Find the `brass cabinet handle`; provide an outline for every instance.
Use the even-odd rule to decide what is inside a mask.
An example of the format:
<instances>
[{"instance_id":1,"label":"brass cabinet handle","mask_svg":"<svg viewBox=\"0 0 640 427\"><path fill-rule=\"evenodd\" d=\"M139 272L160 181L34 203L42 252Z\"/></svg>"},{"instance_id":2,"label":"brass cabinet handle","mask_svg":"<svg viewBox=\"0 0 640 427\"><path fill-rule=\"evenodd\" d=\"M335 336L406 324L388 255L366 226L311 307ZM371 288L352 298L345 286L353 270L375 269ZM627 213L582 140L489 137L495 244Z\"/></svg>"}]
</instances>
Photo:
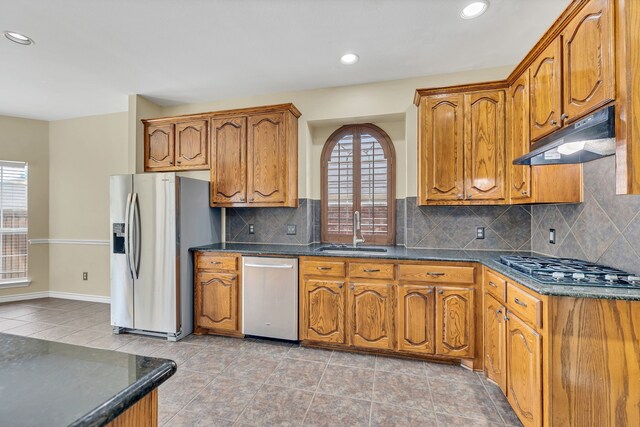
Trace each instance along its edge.
<instances>
[{"instance_id":1,"label":"brass cabinet handle","mask_svg":"<svg viewBox=\"0 0 640 427\"><path fill-rule=\"evenodd\" d=\"M363 271L366 273L371 273L380 272L380 270L378 269L364 269Z\"/></svg>"},{"instance_id":2,"label":"brass cabinet handle","mask_svg":"<svg viewBox=\"0 0 640 427\"><path fill-rule=\"evenodd\" d=\"M496 284L491 281L489 281L488 284L493 287L496 288L498 287Z\"/></svg>"},{"instance_id":3,"label":"brass cabinet handle","mask_svg":"<svg viewBox=\"0 0 640 427\"><path fill-rule=\"evenodd\" d=\"M222 262L216 261L210 261L210 264L214 265L218 265L223 263Z\"/></svg>"},{"instance_id":4,"label":"brass cabinet handle","mask_svg":"<svg viewBox=\"0 0 640 427\"><path fill-rule=\"evenodd\" d=\"M527 304L519 300L518 298L514 298L514 302L519 305L525 307L527 307Z\"/></svg>"},{"instance_id":5,"label":"brass cabinet handle","mask_svg":"<svg viewBox=\"0 0 640 427\"><path fill-rule=\"evenodd\" d=\"M428 275L432 277L436 277L445 276L445 273L441 272L427 272L427 276Z\"/></svg>"},{"instance_id":6,"label":"brass cabinet handle","mask_svg":"<svg viewBox=\"0 0 640 427\"><path fill-rule=\"evenodd\" d=\"M317 269L323 271L331 270L333 268L331 267L318 266Z\"/></svg>"}]
</instances>

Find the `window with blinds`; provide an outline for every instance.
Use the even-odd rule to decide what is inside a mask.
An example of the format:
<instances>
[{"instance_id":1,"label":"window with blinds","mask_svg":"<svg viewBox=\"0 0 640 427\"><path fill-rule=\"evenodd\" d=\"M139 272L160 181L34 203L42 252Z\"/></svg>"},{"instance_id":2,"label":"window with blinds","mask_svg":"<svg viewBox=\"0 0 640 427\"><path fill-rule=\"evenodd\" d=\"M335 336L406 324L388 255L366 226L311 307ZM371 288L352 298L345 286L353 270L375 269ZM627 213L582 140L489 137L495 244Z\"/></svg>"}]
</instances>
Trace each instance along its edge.
<instances>
[{"instance_id":1,"label":"window with blinds","mask_svg":"<svg viewBox=\"0 0 640 427\"><path fill-rule=\"evenodd\" d=\"M340 243L351 243L353 238L353 218L356 211L360 212L361 220L361 232L367 243L378 244L395 244L395 182L394 159L395 151L392 143L386 132L374 125L346 125L339 129L329 138L324 147L322 157L322 190L321 237L323 242Z\"/></svg>"},{"instance_id":2,"label":"window with blinds","mask_svg":"<svg viewBox=\"0 0 640 427\"><path fill-rule=\"evenodd\" d=\"M27 278L27 231L28 227L27 208L27 182L28 168L26 163L20 162L0 161L0 284L17 281Z\"/></svg>"}]
</instances>

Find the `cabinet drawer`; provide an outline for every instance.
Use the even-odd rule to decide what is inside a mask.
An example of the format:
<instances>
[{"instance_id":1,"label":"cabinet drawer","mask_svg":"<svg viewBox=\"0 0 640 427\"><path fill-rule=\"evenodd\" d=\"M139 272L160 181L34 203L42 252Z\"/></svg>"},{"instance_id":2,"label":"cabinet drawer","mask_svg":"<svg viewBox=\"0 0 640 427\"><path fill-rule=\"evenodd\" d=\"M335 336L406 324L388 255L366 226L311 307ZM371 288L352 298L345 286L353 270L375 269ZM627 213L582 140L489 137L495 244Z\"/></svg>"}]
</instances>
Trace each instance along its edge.
<instances>
[{"instance_id":1,"label":"cabinet drawer","mask_svg":"<svg viewBox=\"0 0 640 427\"><path fill-rule=\"evenodd\" d=\"M345 262L313 261L304 261L303 266L303 275L315 275L337 277L345 277Z\"/></svg>"},{"instance_id":2,"label":"cabinet drawer","mask_svg":"<svg viewBox=\"0 0 640 427\"><path fill-rule=\"evenodd\" d=\"M197 261L196 269L208 269L225 270L229 270L236 271L238 266L238 258L234 256L226 256L203 254L199 254Z\"/></svg>"},{"instance_id":3,"label":"cabinet drawer","mask_svg":"<svg viewBox=\"0 0 640 427\"><path fill-rule=\"evenodd\" d=\"M362 278L385 279L394 280L394 264L365 263L349 263L349 274L350 278Z\"/></svg>"},{"instance_id":4,"label":"cabinet drawer","mask_svg":"<svg viewBox=\"0 0 640 427\"><path fill-rule=\"evenodd\" d=\"M520 289L511 283L507 283L507 297L506 304L507 308L520 316L522 320L538 328L542 328L542 301L539 299Z\"/></svg>"},{"instance_id":5,"label":"cabinet drawer","mask_svg":"<svg viewBox=\"0 0 640 427\"><path fill-rule=\"evenodd\" d=\"M495 297L501 302L505 302L506 290L506 281L490 271L485 271L484 283L484 287L485 291L489 293Z\"/></svg>"},{"instance_id":6,"label":"cabinet drawer","mask_svg":"<svg viewBox=\"0 0 640 427\"><path fill-rule=\"evenodd\" d=\"M399 274L399 279L406 281L417 281L453 284L462 283L474 284L475 267L446 266L436 265L400 265Z\"/></svg>"}]
</instances>

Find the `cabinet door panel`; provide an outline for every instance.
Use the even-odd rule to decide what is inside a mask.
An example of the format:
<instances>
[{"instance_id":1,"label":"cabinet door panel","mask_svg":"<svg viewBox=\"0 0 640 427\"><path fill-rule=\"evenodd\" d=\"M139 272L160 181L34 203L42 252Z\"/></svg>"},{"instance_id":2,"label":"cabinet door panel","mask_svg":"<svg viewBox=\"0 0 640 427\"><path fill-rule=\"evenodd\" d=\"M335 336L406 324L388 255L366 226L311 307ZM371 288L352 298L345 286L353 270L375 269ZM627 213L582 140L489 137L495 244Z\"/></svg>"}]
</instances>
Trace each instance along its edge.
<instances>
[{"instance_id":1,"label":"cabinet door panel","mask_svg":"<svg viewBox=\"0 0 640 427\"><path fill-rule=\"evenodd\" d=\"M559 38L548 46L534 62L530 68L530 89L531 139L535 141L561 127L561 110L562 106L561 97L562 80L561 71L561 42Z\"/></svg>"},{"instance_id":2,"label":"cabinet door panel","mask_svg":"<svg viewBox=\"0 0 640 427\"><path fill-rule=\"evenodd\" d=\"M529 74L528 70L510 87L508 102L508 120L507 145L509 154L507 160L507 165L509 177L509 195L512 203L528 203L532 201L532 191L531 187L532 179L532 170L530 166L517 165L513 165L512 161L530 151L530 131Z\"/></svg>"},{"instance_id":3,"label":"cabinet door panel","mask_svg":"<svg viewBox=\"0 0 640 427\"><path fill-rule=\"evenodd\" d=\"M192 169L205 167L209 164L208 155L208 122L204 120L181 123L176 124L176 164L179 168Z\"/></svg>"},{"instance_id":4,"label":"cabinet door panel","mask_svg":"<svg viewBox=\"0 0 640 427\"><path fill-rule=\"evenodd\" d=\"M434 287L420 286L398 285L397 312L398 336L398 349L404 351L409 351L426 354L433 354L435 350L434 340L435 324L435 308Z\"/></svg>"},{"instance_id":5,"label":"cabinet door panel","mask_svg":"<svg viewBox=\"0 0 640 427\"><path fill-rule=\"evenodd\" d=\"M213 273L205 273L199 272L196 276L195 298L196 316L196 326L206 328L229 331L238 331L238 316L237 312L238 302L238 288L237 275L233 274Z\"/></svg>"},{"instance_id":6,"label":"cabinet door panel","mask_svg":"<svg viewBox=\"0 0 640 427\"><path fill-rule=\"evenodd\" d=\"M425 200L456 200L464 198L463 164L464 148L463 131L463 98L461 94L425 98L421 107L421 144L420 167L421 185L422 191L420 197Z\"/></svg>"},{"instance_id":7,"label":"cabinet door panel","mask_svg":"<svg viewBox=\"0 0 640 427\"><path fill-rule=\"evenodd\" d=\"M303 289L304 295L303 299L304 303L303 311L304 315L303 327L304 339L342 344L345 343L345 291L344 282L336 281L305 280Z\"/></svg>"},{"instance_id":8,"label":"cabinet door panel","mask_svg":"<svg viewBox=\"0 0 640 427\"><path fill-rule=\"evenodd\" d=\"M505 198L505 94L503 90L497 91L474 93L465 95L465 191L467 199L478 200L500 200Z\"/></svg>"},{"instance_id":9,"label":"cabinet door panel","mask_svg":"<svg viewBox=\"0 0 640 427\"><path fill-rule=\"evenodd\" d=\"M145 145L145 169L150 170L164 168L172 168L174 160L174 124L166 125L152 125L148 126L146 136L147 142Z\"/></svg>"},{"instance_id":10,"label":"cabinet door panel","mask_svg":"<svg viewBox=\"0 0 640 427\"><path fill-rule=\"evenodd\" d=\"M542 425L541 352L541 336L512 313L508 311L507 334L507 397L512 407L525 427Z\"/></svg>"},{"instance_id":11,"label":"cabinet door panel","mask_svg":"<svg viewBox=\"0 0 640 427\"><path fill-rule=\"evenodd\" d=\"M392 304L392 285L352 283L349 287L350 344L359 347L387 349L393 349L392 330L393 321Z\"/></svg>"},{"instance_id":12,"label":"cabinet door panel","mask_svg":"<svg viewBox=\"0 0 640 427\"><path fill-rule=\"evenodd\" d=\"M436 354L455 357L473 357L473 345L474 339L472 335L473 327L473 289L459 288L444 288L438 288L436 298Z\"/></svg>"},{"instance_id":13,"label":"cabinet door panel","mask_svg":"<svg viewBox=\"0 0 640 427\"><path fill-rule=\"evenodd\" d=\"M248 120L247 186L248 200L252 203L284 203L286 194L285 181L287 174L286 167L286 138L282 113L250 116Z\"/></svg>"},{"instance_id":14,"label":"cabinet door panel","mask_svg":"<svg viewBox=\"0 0 640 427\"><path fill-rule=\"evenodd\" d=\"M564 108L563 112L568 116L568 122L579 119L585 114L610 101L615 98L615 68L613 44L614 38L613 30L614 26L612 8L609 0L591 0L585 7L572 21L565 30L562 37L563 41L563 54Z\"/></svg>"},{"instance_id":15,"label":"cabinet door panel","mask_svg":"<svg viewBox=\"0 0 640 427\"><path fill-rule=\"evenodd\" d=\"M225 204L237 202L242 203L246 202L246 117L232 117L230 118L217 118L212 121L212 138L211 190L211 204Z\"/></svg>"},{"instance_id":16,"label":"cabinet door panel","mask_svg":"<svg viewBox=\"0 0 640 427\"><path fill-rule=\"evenodd\" d=\"M506 355L506 336L505 307L489 294L485 292L484 297L484 369L487 377L498 384L502 391L506 394L506 371L505 367Z\"/></svg>"}]
</instances>

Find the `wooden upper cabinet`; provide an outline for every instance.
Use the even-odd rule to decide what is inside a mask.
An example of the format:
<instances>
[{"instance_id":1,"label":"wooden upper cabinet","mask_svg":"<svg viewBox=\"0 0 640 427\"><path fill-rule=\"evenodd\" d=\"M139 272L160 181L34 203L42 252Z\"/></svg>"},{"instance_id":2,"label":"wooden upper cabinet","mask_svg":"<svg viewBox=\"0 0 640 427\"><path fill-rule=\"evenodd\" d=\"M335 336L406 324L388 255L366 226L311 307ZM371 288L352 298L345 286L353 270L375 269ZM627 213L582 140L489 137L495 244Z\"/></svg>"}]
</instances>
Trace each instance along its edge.
<instances>
[{"instance_id":1,"label":"wooden upper cabinet","mask_svg":"<svg viewBox=\"0 0 640 427\"><path fill-rule=\"evenodd\" d=\"M212 120L211 130L212 136L212 161L210 187L212 205L219 204L242 203L246 202L246 143L247 117L223 117Z\"/></svg>"},{"instance_id":2,"label":"wooden upper cabinet","mask_svg":"<svg viewBox=\"0 0 640 427\"><path fill-rule=\"evenodd\" d=\"M195 321L196 327L210 329L233 332L239 330L238 319L238 285L237 274L218 273L206 272L198 272L196 276L195 292L194 297L196 317Z\"/></svg>"},{"instance_id":3,"label":"wooden upper cabinet","mask_svg":"<svg viewBox=\"0 0 640 427\"><path fill-rule=\"evenodd\" d=\"M397 289L398 294L397 301L398 350L407 351L424 354L433 354L435 351L435 344L434 339L435 327L434 323L435 317L435 293L433 287L423 286L399 285Z\"/></svg>"},{"instance_id":4,"label":"wooden upper cabinet","mask_svg":"<svg viewBox=\"0 0 640 427\"><path fill-rule=\"evenodd\" d=\"M345 329L346 289L344 281L331 281L306 279L303 284L302 309L303 316L301 338L314 341L345 344Z\"/></svg>"},{"instance_id":5,"label":"wooden upper cabinet","mask_svg":"<svg viewBox=\"0 0 640 427\"><path fill-rule=\"evenodd\" d=\"M176 124L175 131L176 137L175 150L176 165L182 169L200 169L209 165L209 159L208 150L209 146L208 131L208 122L205 120L194 121L181 123Z\"/></svg>"},{"instance_id":6,"label":"wooden upper cabinet","mask_svg":"<svg viewBox=\"0 0 640 427\"><path fill-rule=\"evenodd\" d=\"M562 79L561 54L562 50L561 39L557 38L535 59L530 68L530 93L531 139L534 141L562 127L561 113L562 107Z\"/></svg>"},{"instance_id":7,"label":"wooden upper cabinet","mask_svg":"<svg viewBox=\"0 0 640 427\"><path fill-rule=\"evenodd\" d=\"M464 142L463 128L464 124L463 105L463 94L453 94L453 95L426 97L421 99L420 110L420 152L419 156L420 170L419 195L421 204L431 201L454 200L464 199L464 172L463 168Z\"/></svg>"},{"instance_id":8,"label":"wooden upper cabinet","mask_svg":"<svg viewBox=\"0 0 640 427\"><path fill-rule=\"evenodd\" d=\"M147 126L145 132L145 171L162 170L167 170L173 168L174 164L174 124L160 124Z\"/></svg>"},{"instance_id":9,"label":"wooden upper cabinet","mask_svg":"<svg viewBox=\"0 0 640 427\"><path fill-rule=\"evenodd\" d=\"M392 285L383 284L351 283L349 287L348 297L349 311L349 332L350 344L357 347L380 349L394 349L392 324L393 326Z\"/></svg>"},{"instance_id":10,"label":"wooden upper cabinet","mask_svg":"<svg viewBox=\"0 0 640 427\"><path fill-rule=\"evenodd\" d=\"M484 300L484 368L486 376L497 384L504 393L506 393L506 324L505 317L506 315L504 306L488 293L484 293Z\"/></svg>"},{"instance_id":11,"label":"wooden upper cabinet","mask_svg":"<svg viewBox=\"0 0 640 427\"><path fill-rule=\"evenodd\" d=\"M542 363L541 336L529 326L512 313L507 312L507 363L507 398L522 423L526 427L542 425Z\"/></svg>"},{"instance_id":12,"label":"wooden upper cabinet","mask_svg":"<svg viewBox=\"0 0 640 427\"><path fill-rule=\"evenodd\" d=\"M474 352L474 305L473 300L474 288L454 288L442 287L437 289L436 297L435 338L436 354L446 356L465 358L473 357Z\"/></svg>"},{"instance_id":13,"label":"wooden upper cabinet","mask_svg":"<svg viewBox=\"0 0 640 427\"><path fill-rule=\"evenodd\" d=\"M482 200L499 200L505 198L505 94L503 90L465 94L464 100L465 118L464 134L465 148L465 193L467 199Z\"/></svg>"},{"instance_id":14,"label":"wooden upper cabinet","mask_svg":"<svg viewBox=\"0 0 640 427\"><path fill-rule=\"evenodd\" d=\"M249 203L284 203L286 194L285 183L287 163L286 142L284 135L283 113L249 116L248 123L247 166L247 193Z\"/></svg>"},{"instance_id":15,"label":"wooden upper cabinet","mask_svg":"<svg viewBox=\"0 0 640 427\"><path fill-rule=\"evenodd\" d=\"M563 48L564 115L567 123L580 118L585 114L615 99L614 18L612 4L612 0L591 0L569 24L562 34Z\"/></svg>"},{"instance_id":16,"label":"wooden upper cabinet","mask_svg":"<svg viewBox=\"0 0 640 427\"><path fill-rule=\"evenodd\" d=\"M507 110L507 150L508 154L506 165L508 172L509 198L512 203L528 203L532 201L532 171L531 166L513 165L512 161L530 151L530 134L529 73L527 69L524 74L516 80L509 90Z\"/></svg>"}]
</instances>

